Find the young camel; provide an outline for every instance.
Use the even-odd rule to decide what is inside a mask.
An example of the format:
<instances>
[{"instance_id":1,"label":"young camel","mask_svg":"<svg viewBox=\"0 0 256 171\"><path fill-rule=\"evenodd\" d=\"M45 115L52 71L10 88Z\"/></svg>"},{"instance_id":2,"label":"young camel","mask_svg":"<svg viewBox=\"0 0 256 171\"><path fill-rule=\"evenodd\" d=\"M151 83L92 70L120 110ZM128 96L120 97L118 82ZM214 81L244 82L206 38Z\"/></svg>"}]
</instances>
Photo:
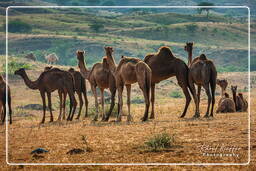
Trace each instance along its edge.
<instances>
[{"instance_id":1,"label":"young camel","mask_svg":"<svg viewBox=\"0 0 256 171\"><path fill-rule=\"evenodd\" d=\"M50 122L54 121L53 120L53 117L51 103L51 93L56 90L58 90L62 92L66 91L68 94L70 98L70 109L69 114L67 119L72 121L75 112L77 103L75 98L74 93L73 79L71 74L65 71L55 68L57 69L50 69L52 70L42 72L39 77L36 81L31 81L28 77L24 68L22 68L14 72L16 75L20 75L23 79L25 83L29 88L34 90L39 89L43 104L43 117L41 123L44 123L45 121L46 103L45 94L47 94L48 100L48 104L50 112L51 117L50 118ZM60 98L61 103L59 104L62 104L62 98Z\"/></svg>"},{"instance_id":2,"label":"young camel","mask_svg":"<svg viewBox=\"0 0 256 171\"><path fill-rule=\"evenodd\" d=\"M224 93L224 98L223 96L218 105L217 111L216 109L216 113L229 113L229 112L231 113L236 111L235 105L234 101L230 98L229 99L229 95L228 93Z\"/></svg>"},{"instance_id":3,"label":"young camel","mask_svg":"<svg viewBox=\"0 0 256 171\"><path fill-rule=\"evenodd\" d=\"M221 79L223 80L217 79L216 84L220 86L221 88L221 97L225 97L224 94L226 93L226 89L228 85L228 83L226 79Z\"/></svg>"},{"instance_id":4,"label":"young camel","mask_svg":"<svg viewBox=\"0 0 256 171\"><path fill-rule=\"evenodd\" d=\"M239 93L238 97L236 94L237 94L237 86L235 86L231 85L232 95L233 93L233 99L236 107L236 111L239 112L243 112L247 111L248 105L247 101L246 100L245 98L244 100L242 93Z\"/></svg>"},{"instance_id":5,"label":"young camel","mask_svg":"<svg viewBox=\"0 0 256 171\"><path fill-rule=\"evenodd\" d=\"M96 121L98 120L99 111L96 87L99 87L101 94L102 115L102 121L108 121L113 109L115 104L116 84L115 79L112 73L110 72L108 64L105 57L101 63L97 63L93 65L92 69L89 71L86 67L84 60L84 56L85 52L83 51L77 51L76 54L77 54L78 64L80 71L82 76L89 81L91 88L95 98L95 101L96 113L93 120ZM105 116L104 101L104 89L109 89L111 93L111 103L109 111Z\"/></svg>"},{"instance_id":6,"label":"young camel","mask_svg":"<svg viewBox=\"0 0 256 171\"><path fill-rule=\"evenodd\" d=\"M80 117L83 105L83 101L82 94L83 94L85 100L85 104L86 110L84 118L88 116L88 101L86 91L86 87L85 80L82 76L80 72L76 71L72 68L71 68L67 71L73 76L74 82L74 83L75 92L78 94L80 107L79 106L79 111L78 115L76 119L79 119ZM63 104L60 103L60 114L58 120L61 120L62 110L63 108L63 119L65 119L65 108L66 98L67 92L61 92L61 90L58 90L59 98L63 100L59 100L62 101ZM44 71L47 71L51 69L57 69L58 71L58 68L53 68L52 66L49 66L45 67Z\"/></svg>"},{"instance_id":7,"label":"young camel","mask_svg":"<svg viewBox=\"0 0 256 171\"><path fill-rule=\"evenodd\" d=\"M9 86L7 84L1 74L0 77L0 110L1 118L1 122L4 123L6 115L6 88L7 86L8 96L8 102L9 116L10 118L9 123L12 124L12 116L11 99L11 94Z\"/></svg>"},{"instance_id":8,"label":"young camel","mask_svg":"<svg viewBox=\"0 0 256 171\"><path fill-rule=\"evenodd\" d=\"M186 103L183 111L180 117L184 117L186 115L187 109L191 100L191 97L188 89L190 89L194 99L196 106L197 104L197 98L195 94L195 90L193 91L189 85L188 78L188 68L184 61L180 59L175 57L169 47L163 46L164 47L160 47L157 53L149 54L144 58L144 62L150 67L152 71L151 90L151 99L152 109L150 118L153 119L155 114L154 110L155 96L155 84L159 83L160 81L165 80L171 77L176 76L177 81L180 87L181 87L186 98ZM197 111L196 109L195 115L197 115ZM195 108L198 109L198 107Z\"/></svg>"},{"instance_id":9,"label":"young camel","mask_svg":"<svg viewBox=\"0 0 256 171\"><path fill-rule=\"evenodd\" d=\"M148 118L148 112L150 104L150 89L152 73L151 70L148 65L138 58L126 57L123 56L117 67L115 60L112 55L113 51L113 47L105 47L106 54L107 60L109 67L115 78L118 91L118 101L120 110L117 119L118 122L122 121L121 120L123 109L122 111L123 103L122 96L124 85L126 86L127 92L127 99L128 113L127 122L132 121L132 117L130 111L130 102L131 88L131 84L138 82L140 88L143 92L144 97L145 101L145 109L144 116L140 119L145 122Z\"/></svg>"},{"instance_id":10,"label":"young camel","mask_svg":"<svg viewBox=\"0 0 256 171\"><path fill-rule=\"evenodd\" d=\"M197 99L197 103L199 103L195 106L199 107L200 99L201 87L203 86L205 90L208 97L208 105L205 117L209 117L210 104L211 106L211 111L210 116L213 117L213 112L215 101L215 94L216 84L217 72L214 63L210 60L203 54L202 54L198 57L192 60L192 57L193 43L189 43L187 42L184 48L184 50L188 52L189 73L189 85L193 84L190 88L194 89L194 83L198 86ZM195 117L200 117L199 110L199 108L195 110L198 110L197 115L193 116Z\"/></svg>"}]
</instances>

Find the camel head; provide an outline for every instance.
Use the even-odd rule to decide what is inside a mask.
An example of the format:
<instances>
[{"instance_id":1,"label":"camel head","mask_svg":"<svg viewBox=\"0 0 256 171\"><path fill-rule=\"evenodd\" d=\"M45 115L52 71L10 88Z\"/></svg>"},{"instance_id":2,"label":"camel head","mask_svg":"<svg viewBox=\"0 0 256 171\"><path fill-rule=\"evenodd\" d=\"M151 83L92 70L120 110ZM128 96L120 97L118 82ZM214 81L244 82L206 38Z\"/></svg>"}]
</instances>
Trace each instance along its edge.
<instances>
[{"instance_id":1,"label":"camel head","mask_svg":"<svg viewBox=\"0 0 256 171\"><path fill-rule=\"evenodd\" d=\"M80 61L84 61L84 57L85 51L78 50L77 52L76 50L77 59Z\"/></svg>"},{"instance_id":2,"label":"camel head","mask_svg":"<svg viewBox=\"0 0 256 171\"><path fill-rule=\"evenodd\" d=\"M186 45L184 46L184 50L188 52L192 52L193 48L193 46L194 42L186 42Z\"/></svg>"},{"instance_id":3,"label":"camel head","mask_svg":"<svg viewBox=\"0 0 256 171\"><path fill-rule=\"evenodd\" d=\"M224 94L225 98L229 98L229 94L227 93Z\"/></svg>"},{"instance_id":4,"label":"camel head","mask_svg":"<svg viewBox=\"0 0 256 171\"><path fill-rule=\"evenodd\" d=\"M226 79L221 79L223 80L218 79L217 80L216 84L220 86L223 90L226 90L226 88L228 85L228 83Z\"/></svg>"},{"instance_id":5,"label":"camel head","mask_svg":"<svg viewBox=\"0 0 256 171\"><path fill-rule=\"evenodd\" d=\"M25 73L25 69L23 68L21 68L17 70L13 73L16 75L20 75L21 76Z\"/></svg>"},{"instance_id":6,"label":"camel head","mask_svg":"<svg viewBox=\"0 0 256 171\"><path fill-rule=\"evenodd\" d=\"M44 69L44 71L48 71L54 67L50 66L46 66Z\"/></svg>"},{"instance_id":7,"label":"camel head","mask_svg":"<svg viewBox=\"0 0 256 171\"><path fill-rule=\"evenodd\" d=\"M243 100L243 94L242 93L238 93L238 96L242 98Z\"/></svg>"},{"instance_id":8,"label":"camel head","mask_svg":"<svg viewBox=\"0 0 256 171\"><path fill-rule=\"evenodd\" d=\"M108 56L112 56L112 54L114 51L112 47L108 46L104 47L107 57Z\"/></svg>"},{"instance_id":9,"label":"camel head","mask_svg":"<svg viewBox=\"0 0 256 171\"><path fill-rule=\"evenodd\" d=\"M235 86L231 85L231 89L233 93L236 93L237 91L237 86Z\"/></svg>"}]
</instances>

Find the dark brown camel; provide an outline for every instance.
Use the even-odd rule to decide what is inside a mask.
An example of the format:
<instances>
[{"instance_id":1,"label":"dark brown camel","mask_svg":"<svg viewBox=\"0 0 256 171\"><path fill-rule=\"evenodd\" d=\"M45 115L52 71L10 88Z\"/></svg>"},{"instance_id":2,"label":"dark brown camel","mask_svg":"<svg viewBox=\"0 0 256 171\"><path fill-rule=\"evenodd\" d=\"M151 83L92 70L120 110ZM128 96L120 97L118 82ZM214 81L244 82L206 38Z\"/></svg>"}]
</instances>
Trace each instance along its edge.
<instances>
[{"instance_id":1,"label":"dark brown camel","mask_svg":"<svg viewBox=\"0 0 256 171\"><path fill-rule=\"evenodd\" d=\"M131 84L138 82L140 88L143 92L144 97L145 101L145 110L144 115L141 120L145 122L148 118L148 114L150 103L150 92L151 78L152 74L151 70L147 64L138 58L126 57L123 56L117 67L114 57L112 55L113 51L113 47L105 47L107 62L111 71L115 78L118 91L118 102L120 111L118 116L117 119L118 122L121 121L122 115L123 109L122 111L123 104L122 95L124 86L126 86L127 92L127 99L128 113L127 122L132 121L132 117L130 111L130 102L131 88Z\"/></svg>"},{"instance_id":2,"label":"dark brown camel","mask_svg":"<svg viewBox=\"0 0 256 171\"><path fill-rule=\"evenodd\" d=\"M221 98L217 108L216 113L229 113L229 112L231 113L236 111L235 105L234 101L230 98L229 99L229 95L230 94L226 93L225 92L224 97Z\"/></svg>"},{"instance_id":3,"label":"dark brown camel","mask_svg":"<svg viewBox=\"0 0 256 171\"><path fill-rule=\"evenodd\" d=\"M171 77L176 76L178 84L181 87L186 98L186 103L183 112L180 117L184 117L186 115L187 109L191 100L191 97L188 89L190 88L188 80L188 68L184 61L180 59L175 57L169 47L163 46L164 47L160 47L157 53L149 54L144 58L144 62L150 67L152 71L151 90L151 99L152 109L150 118L153 119L155 114L154 110L155 96L155 84L159 83L160 81L165 80ZM192 94L195 102L196 105L197 103L197 98L195 94L195 92L191 91Z\"/></svg>"},{"instance_id":4,"label":"dark brown camel","mask_svg":"<svg viewBox=\"0 0 256 171\"><path fill-rule=\"evenodd\" d=\"M9 113L8 111L10 118L9 123L12 124L12 116L11 99L11 95L10 88L7 84L1 74L0 77L0 110L1 118L1 122L4 123L7 111L6 113L6 86L8 90L8 107Z\"/></svg>"},{"instance_id":5,"label":"dark brown camel","mask_svg":"<svg viewBox=\"0 0 256 171\"><path fill-rule=\"evenodd\" d=\"M221 88L221 97L224 97L225 92L226 94L226 89L228 85L228 83L226 79L221 79L223 80L217 79L216 84L217 82L217 86L218 84Z\"/></svg>"},{"instance_id":6,"label":"dark brown camel","mask_svg":"<svg viewBox=\"0 0 256 171\"><path fill-rule=\"evenodd\" d=\"M20 75L23 79L25 83L29 88L34 90L39 89L43 104L43 117L41 123L44 123L45 121L46 103L45 94L47 94L48 100L48 104L51 116L50 121L51 122L53 121L53 117L51 103L51 93L56 90L60 90L62 92L66 91L68 94L70 98L70 109L69 114L67 119L72 121L75 112L77 103L74 94L73 78L71 74L65 71L55 68L57 69L50 69L52 70L42 72L39 77L36 81L31 81L28 77L26 73L24 68L22 68L14 72L16 75Z\"/></svg>"},{"instance_id":7,"label":"dark brown camel","mask_svg":"<svg viewBox=\"0 0 256 171\"><path fill-rule=\"evenodd\" d=\"M184 48L184 50L188 52L189 70L189 85L193 84L193 86L191 86L192 91L194 91L194 85L195 83L198 87L197 97L198 101L197 100L198 105L195 105L199 108L195 110L197 111L198 115L195 115L195 117L200 117L199 110L201 87L203 86L206 91L206 93L208 97L208 105L205 117L209 117L210 104L211 106L211 111L210 116L214 117L213 116L213 112L215 101L215 94L216 84L217 72L214 63L205 56L205 54L201 54L201 55L192 60L192 57L193 43L189 42L187 42Z\"/></svg>"},{"instance_id":8,"label":"dark brown camel","mask_svg":"<svg viewBox=\"0 0 256 171\"><path fill-rule=\"evenodd\" d=\"M237 86L235 86L231 85L232 95L233 93L233 99L236 107L236 111L238 112L242 112L247 111L248 105L247 101L244 99L242 93L239 93L238 97L237 94Z\"/></svg>"},{"instance_id":9,"label":"dark brown camel","mask_svg":"<svg viewBox=\"0 0 256 171\"><path fill-rule=\"evenodd\" d=\"M84 56L85 52L83 51L77 51L76 54L77 54L78 64L81 73L84 78L88 80L91 86L91 89L94 95L95 99L96 114L93 120L97 121L99 113L99 111L96 87L100 89L101 94L102 114L102 120L104 121L108 121L113 109L115 104L116 84L115 79L112 73L110 72L109 67L107 63L106 58L103 58L103 60L101 63L97 63L93 65L92 69L90 70L87 69L84 60ZM108 112L105 117L104 106L104 89L109 89L111 93L111 103L109 112Z\"/></svg>"}]
</instances>

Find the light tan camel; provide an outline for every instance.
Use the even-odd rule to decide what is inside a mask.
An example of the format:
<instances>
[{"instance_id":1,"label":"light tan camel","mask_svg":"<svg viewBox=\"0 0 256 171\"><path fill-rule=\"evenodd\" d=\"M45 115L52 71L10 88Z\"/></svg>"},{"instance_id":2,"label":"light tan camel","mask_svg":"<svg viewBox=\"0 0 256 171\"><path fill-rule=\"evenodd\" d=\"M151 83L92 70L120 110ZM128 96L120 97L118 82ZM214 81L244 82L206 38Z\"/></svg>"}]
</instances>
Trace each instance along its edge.
<instances>
[{"instance_id":1,"label":"light tan camel","mask_svg":"<svg viewBox=\"0 0 256 171\"><path fill-rule=\"evenodd\" d=\"M228 83L226 79L221 79L223 80L217 79L217 83L216 81L217 85L219 85L221 89L221 97L225 97L224 94L226 93L226 89L228 85Z\"/></svg>"},{"instance_id":2,"label":"light tan camel","mask_svg":"<svg viewBox=\"0 0 256 171\"><path fill-rule=\"evenodd\" d=\"M56 64L59 60L58 56L54 53L52 53L50 54L45 56L45 58L48 64L54 64L55 63Z\"/></svg>"},{"instance_id":3,"label":"light tan camel","mask_svg":"<svg viewBox=\"0 0 256 171\"><path fill-rule=\"evenodd\" d=\"M226 93L225 92L224 97L221 98L219 102L218 107L216 111L216 113L229 113L229 112L231 113L236 111L235 106L235 105L234 101L230 98L229 99L229 95L230 94Z\"/></svg>"},{"instance_id":4,"label":"light tan camel","mask_svg":"<svg viewBox=\"0 0 256 171\"><path fill-rule=\"evenodd\" d=\"M196 116L194 117L200 117L199 109L200 97L201 89L202 85L206 91L206 93L208 97L208 105L205 117L209 117L210 104L211 106L211 111L210 116L213 117L213 113L215 102L215 94L216 84L217 72L214 63L205 56L205 54L202 54L198 57L192 60L192 57L193 43L189 43L187 42L184 48L184 50L188 52L189 70L189 83L191 86L192 91L194 91L194 84L198 85L197 100L198 105L195 106L199 108L195 111L198 111Z\"/></svg>"},{"instance_id":5,"label":"light tan camel","mask_svg":"<svg viewBox=\"0 0 256 171\"><path fill-rule=\"evenodd\" d=\"M155 114L154 110L155 96L155 84L159 83L160 81L165 80L171 77L176 76L178 84L181 87L186 98L186 103L183 111L180 117L184 117L186 115L187 109L190 103L191 99L191 97L188 89L190 89L190 88L188 80L188 68L184 61L180 59L175 57L169 47L163 46L164 47L160 47L157 53L149 54L144 58L144 62L150 67L152 71L151 90L151 99L152 109L150 118L153 119ZM197 98L195 92L191 90L193 96L196 106L197 104ZM197 115L197 111L196 110L195 115Z\"/></svg>"},{"instance_id":6,"label":"light tan camel","mask_svg":"<svg viewBox=\"0 0 256 171\"><path fill-rule=\"evenodd\" d=\"M231 85L232 95L233 93L233 99L236 107L236 111L239 112L243 112L247 111L248 105L247 101L246 100L245 98L244 100L242 93L239 93L238 97L237 94L237 86L235 86Z\"/></svg>"},{"instance_id":7,"label":"light tan camel","mask_svg":"<svg viewBox=\"0 0 256 171\"><path fill-rule=\"evenodd\" d=\"M99 113L99 111L96 87L100 88L101 95L102 115L102 121L108 121L111 114L113 110L115 104L116 84L115 79L113 75L110 71L106 58L103 58L103 60L101 63L97 63L93 65L92 69L90 70L87 69L84 60L84 56L85 52L83 51L77 51L76 54L77 54L78 64L81 73L84 78L88 79L89 82L93 93L95 98L95 101L96 113L93 120L97 121ZM104 89L109 89L111 93L111 103L109 111L105 116L104 101Z\"/></svg>"},{"instance_id":8,"label":"light tan camel","mask_svg":"<svg viewBox=\"0 0 256 171\"><path fill-rule=\"evenodd\" d=\"M57 69L50 69L52 70L42 72L39 77L36 81L31 81L28 77L26 73L24 68L22 68L14 72L16 75L20 75L23 79L25 83L29 88L34 90L39 89L43 104L43 117L41 123L44 123L45 121L46 103L45 94L47 94L48 100L48 104L50 112L51 117L50 118L50 122L54 121L53 120L53 117L51 103L51 93L56 90L61 90L61 92L65 92L64 91L68 92L68 94L70 98L70 109L69 114L67 120L72 120L75 112L77 103L74 94L73 78L71 74L66 71L61 70L56 68Z\"/></svg>"},{"instance_id":9,"label":"light tan camel","mask_svg":"<svg viewBox=\"0 0 256 171\"><path fill-rule=\"evenodd\" d=\"M119 114L116 121L120 122L122 117L122 115L123 109L122 111L123 104L122 95L124 86L126 86L127 92L127 99L128 113L127 122L132 121L132 117L130 111L130 102L131 88L131 84L138 82L140 88L143 92L144 97L145 101L145 111L144 116L140 119L145 122L148 118L148 112L150 104L149 95L150 97L150 89L152 72L148 65L138 58L126 57L123 56L117 67L114 57L112 55L113 51L113 47L105 47L107 62L109 65L109 67L115 78L118 91L118 96L119 110L120 108Z\"/></svg>"},{"instance_id":10,"label":"light tan camel","mask_svg":"<svg viewBox=\"0 0 256 171\"><path fill-rule=\"evenodd\" d=\"M0 76L0 109L1 119L1 123L4 123L7 111L6 113L6 88L7 86L8 95L8 99L7 97L8 102L9 118L10 116L9 123L12 124L12 116L11 99L11 93L10 88L7 84L1 74Z\"/></svg>"}]
</instances>

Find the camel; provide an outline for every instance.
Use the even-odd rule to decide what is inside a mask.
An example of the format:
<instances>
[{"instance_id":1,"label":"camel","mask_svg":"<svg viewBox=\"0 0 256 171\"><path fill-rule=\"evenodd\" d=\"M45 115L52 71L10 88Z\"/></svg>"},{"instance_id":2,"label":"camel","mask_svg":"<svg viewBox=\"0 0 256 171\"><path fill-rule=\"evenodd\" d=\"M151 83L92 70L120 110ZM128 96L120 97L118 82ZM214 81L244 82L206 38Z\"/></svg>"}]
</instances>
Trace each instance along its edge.
<instances>
[{"instance_id":1,"label":"camel","mask_svg":"<svg viewBox=\"0 0 256 171\"><path fill-rule=\"evenodd\" d=\"M128 114L127 121L129 122L133 120L130 111L130 102L131 88L131 84L138 82L140 88L143 92L145 103L145 109L144 116L140 119L145 122L148 118L148 112L150 104L150 90L152 73L151 70L147 64L138 58L128 57L122 56L121 60L117 66L114 58L112 55L113 51L113 47L105 47L106 56L107 62L111 71L115 78L118 91L118 95L119 113L117 117L117 122L120 122L122 117L122 109L123 103L122 96L124 85L126 86L127 92L127 98Z\"/></svg>"},{"instance_id":2,"label":"camel","mask_svg":"<svg viewBox=\"0 0 256 171\"><path fill-rule=\"evenodd\" d=\"M229 99L229 95L228 93L224 93L224 97L222 99L221 98L219 103L218 105L218 109L217 107L216 113L229 113L229 112L231 113L236 111L235 105L234 101L230 98Z\"/></svg>"},{"instance_id":3,"label":"camel","mask_svg":"<svg viewBox=\"0 0 256 171\"><path fill-rule=\"evenodd\" d=\"M52 64L58 62L59 60L58 56L54 53L52 53L50 54L45 56L45 58L48 64Z\"/></svg>"},{"instance_id":4,"label":"camel","mask_svg":"<svg viewBox=\"0 0 256 171\"><path fill-rule=\"evenodd\" d=\"M9 115L10 118L9 123L12 124L12 116L11 99L11 93L10 88L7 84L1 74L0 76L0 110L1 118L1 122L4 123L6 115L6 87L8 90L7 89L8 93L8 99L7 97L8 103L7 101L8 105Z\"/></svg>"},{"instance_id":5,"label":"camel","mask_svg":"<svg viewBox=\"0 0 256 171\"><path fill-rule=\"evenodd\" d=\"M203 86L205 90L208 97L208 105L205 117L209 117L210 104L211 106L211 111L210 116L213 117L213 112L215 101L215 94L216 84L217 72L214 64L211 60L207 59L206 55L205 54L201 54L201 55L192 60L192 57L193 43L189 43L187 42L184 48L184 50L188 52L189 73L189 83L191 86L192 91L194 91L194 85L195 83L198 87L197 94L197 101L198 105L195 107L199 107L200 102L200 98L201 88ZM195 110L199 112L194 116L196 117L200 117L199 110L199 108Z\"/></svg>"},{"instance_id":6,"label":"camel","mask_svg":"<svg viewBox=\"0 0 256 171\"><path fill-rule=\"evenodd\" d=\"M30 53L26 55L25 58L33 61L36 61L36 58L34 54L32 53Z\"/></svg>"},{"instance_id":7,"label":"camel","mask_svg":"<svg viewBox=\"0 0 256 171\"><path fill-rule=\"evenodd\" d=\"M191 97L188 89L191 89L191 92L196 105L197 105L197 98L194 91L190 88L188 80L188 68L184 61L174 56L170 48L166 46L161 46L163 47L160 47L157 53L148 54L144 59L144 62L150 67L152 71L151 90L151 99L152 109L150 118L153 119L155 116L154 108L155 98L155 84L159 83L160 81L165 80L171 77L176 76L178 84L181 87L186 98L186 103L183 111L180 117L182 118L186 115L187 109L190 103L191 99ZM195 115L197 115L197 111L196 110Z\"/></svg>"},{"instance_id":8,"label":"camel","mask_svg":"<svg viewBox=\"0 0 256 171\"><path fill-rule=\"evenodd\" d=\"M91 70L88 70L86 66L84 61L84 57L85 51L77 51L76 54L77 54L78 64L80 71L82 76L89 81L95 100L96 113L93 120L96 121L98 120L99 110L96 87L100 89L101 96L102 114L102 121L108 121L111 114L113 110L115 104L116 84L115 79L112 73L110 72L108 64L105 57L102 61L103 62L94 64ZM109 111L105 116L104 101L104 89L109 89L111 93L111 103Z\"/></svg>"},{"instance_id":9,"label":"camel","mask_svg":"<svg viewBox=\"0 0 256 171\"><path fill-rule=\"evenodd\" d=\"M223 80L217 79L216 84L220 86L221 88L221 97L224 97L225 92L226 94L226 89L228 85L228 83L226 79L221 79Z\"/></svg>"},{"instance_id":10,"label":"camel","mask_svg":"<svg viewBox=\"0 0 256 171\"><path fill-rule=\"evenodd\" d=\"M236 111L239 112L243 112L247 111L248 105L247 101L246 100L245 98L244 100L242 93L239 93L238 97L236 94L237 94L237 86L235 86L231 85L232 95L233 93L233 99L236 107Z\"/></svg>"},{"instance_id":11,"label":"camel","mask_svg":"<svg viewBox=\"0 0 256 171\"><path fill-rule=\"evenodd\" d=\"M15 71L15 75L20 75L23 79L25 83L29 88L34 90L39 89L43 104L43 117L41 123L45 123L46 103L45 94L47 94L48 100L48 104L50 112L50 122L54 121L53 120L53 117L51 103L51 92L56 91L54 90L59 90L62 92L66 91L68 93L70 100L70 109L69 114L67 120L72 120L75 112L77 103L74 94L73 78L71 74L65 71L56 68L54 69L50 69L49 71L45 71L40 74L39 78L35 81L31 81L28 77L24 68ZM61 103L59 104L62 104L62 98L60 98Z\"/></svg>"}]
</instances>

